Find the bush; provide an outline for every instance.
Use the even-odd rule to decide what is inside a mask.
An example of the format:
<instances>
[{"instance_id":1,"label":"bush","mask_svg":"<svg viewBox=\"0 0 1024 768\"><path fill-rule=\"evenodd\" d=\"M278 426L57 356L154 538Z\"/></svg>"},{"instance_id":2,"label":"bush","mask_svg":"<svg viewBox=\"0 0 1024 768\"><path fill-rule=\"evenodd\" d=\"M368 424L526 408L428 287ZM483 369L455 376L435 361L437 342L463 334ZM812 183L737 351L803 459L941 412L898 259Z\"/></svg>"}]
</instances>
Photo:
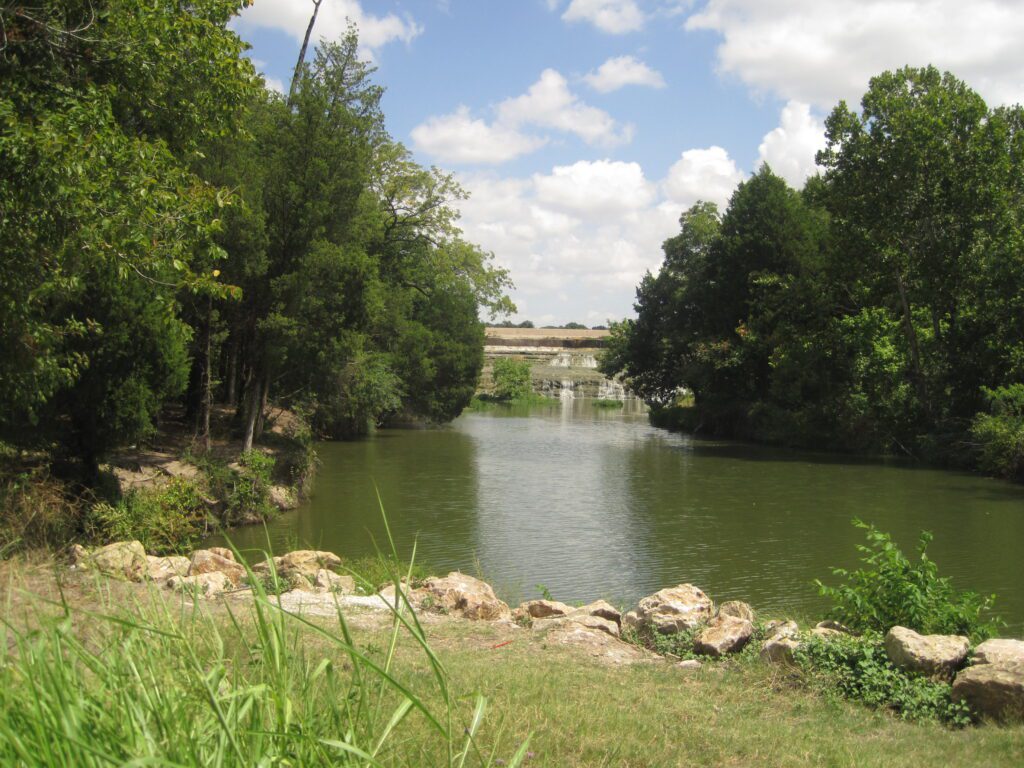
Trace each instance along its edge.
<instances>
[{"instance_id":1,"label":"bush","mask_svg":"<svg viewBox=\"0 0 1024 768\"><path fill-rule=\"evenodd\" d=\"M951 701L951 685L904 672L888 660L881 636L873 634L867 637L842 636L825 638L811 637L804 641L795 652L795 659L803 671L808 674L817 687L827 694L837 693L846 698L853 699L874 707L890 709L906 720L937 720L951 725L962 726L971 723L971 712L965 704Z\"/></svg>"},{"instance_id":2,"label":"bush","mask_svg":"<svg viewBox=\"0 0 1024 768\"><path fill-rule=\"evenodd\" d=\"M957 592L947 577L938 576L936 564L927 557L926 549L933 536L927 532L922 532L918 548L919 557L915 563L907 558L888 534L859 520L854 520L852 524L866 531L868 545L858 545L864 567L857 570L833 569L833 575L847 580L834 588L816 580L820 594L831 599L834 604L828 615L855 630L885 633L893 626L900 625L925 634L958 634L981 640L994 635L1002 622L997 618L985 621L982 616L990 612L995 596L982 597L973 592Z\"/></svg>"},{"instance_id":3,"label":"bush","mask_svg":"<svg viewBox=\"0 0 1024 768\"><path fill-rule=\"evenodd\" d=\"M206 474L211 494L226 505L221 521L227 526L267 519L273 515L274 509L270 501L270 490L275 462L274 458L258 451L249 451L240 456L236 468L202 457L193 458Z\"/></svg>"},{"instance_id":4,"label":"bush","mask_svg":"<svg viewBox=\"0 0 1024 768\"><path fill-rule=\"evenodd\" d=\"M198 487L192 482L179 478L162 487L134 490L115 505L104 502L93 504L86 514L83 528L87 538L99 545L114 541L139 540L147 552L163 555L189 552L206 533L206 504Z\"/></svg>"},{"instance_id":5,"label":"bush","mask_svg":"<svg viewBox=\"0 0 1024 768\"><path fill-rule=\"evenodd\" d=\"M533 394L531 376L531 368L529 362L505 358L499 358L494 361L492 374L495 388L494 393L498 399L508 400L529 399Z\"/></svg>"},{"instance_id":6,"label":"bush","mask_svg":"<svg viewBox=\"0 0 1024 768\"><path fill-rule=\"evenodd\" d=\"M975 416L970 433L976 444L977 465L982 471L1005 478L1024 479L1024 384L1015 384L1010 386L983 390L990 402L990 413L980 413Z\"/></svg>"}]
</instances>

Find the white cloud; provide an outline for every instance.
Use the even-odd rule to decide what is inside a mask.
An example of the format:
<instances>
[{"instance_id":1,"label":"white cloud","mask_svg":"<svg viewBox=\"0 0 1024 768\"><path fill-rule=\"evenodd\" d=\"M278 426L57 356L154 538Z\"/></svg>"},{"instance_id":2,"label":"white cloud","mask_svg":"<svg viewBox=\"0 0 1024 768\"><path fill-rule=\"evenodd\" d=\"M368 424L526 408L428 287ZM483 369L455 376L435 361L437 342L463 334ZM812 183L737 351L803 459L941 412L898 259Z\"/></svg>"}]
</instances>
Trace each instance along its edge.
<instances>
[{"instance_id":1,"label":"white cloud","mask_svg":"<svg viewBox=\"0 0 1024 768\"><path fill-rule=\"evenodd\" d=\"M476 163L493 164L505 162L536 150L546 142L544 138L527 135L508 125L491 125L480 119L473 119L467 106L460 106L456 112L448 115L432 117L412 130L411 137L415 148L444 162L470 164Z\"/></svg>"},{"instance_id":2,"label":"white cloud","mask_svg":"<svg viewBox=\"0 0 1024 768\"><path fill-rule=\"evenodd\" d=\"M379 16L364 11L361 0L323 0L319 10L311 41L317 41L322 38L336 40L345 34L350 19L358 27L361 47L365 55L371 55L382 46L395 41L409 42L422 32L422 28L409 16L402 17L394 13ZM313 8L312 0L257 0L252 5L242 10L236 23L240 29L259 27L282 30L300 43L305 34Z\"/></svg>"},{"instance_id":3,"label":"white cloud","mask_svg":"<svg viewBox=\"0 0 1024 768\"><path fill-rule=\"evenodd\" d=\"M285 86L282 80L278 78L270 77L264 75L265 84L267 88L280 94L285 94Z\"/></svg>"},{"instance_id":4,"label":"white cloud","mask_svg":"<svg viewBox=\"0 0 1024 768\"><path fill-rule=\"evenodd\" d=\"M603 93L612 92L629 85L636 85L657 88L665 88L665 82L661 74L644 63L631 56L621 56L609 59L600 66L596 72L592 72L584 77L585 81L596 90Z\"/></svg>"},{"instance_id":5,"label":"white cloud","mask_svg":"<svg viewBox=\"0 0 1024 768\"><path fill-rule=\"evenodd\" d=\"M587 21L602 31L612 34L622 34L639 30L644 26L645 16L634 0L573 0L562 16L563 20L570 22Z\"/></svg>"},{"instance_id":6,"label":"white cloud","mask_svg":"<svg viewBox=\"0 0 1024 768\"><path fill-rule=\"evenodd\" d=\"M759 147L759 158L771 167L774 173L782 177L792 186L798 189L802 187L807 178L817 172L815 153L825 146L824 124L812 114L808 104L790 100L781 111L780 126L767 133Z\"/></svg>"},{"instance_id":7,"label":"white cloud","mask_svg":"<svg viewBox=\"0 0 1024 768\"><path fill-rule=\"evenodd\" d=\"M718 146L712 146L705 149L692 149L682 152L680 159L670 168L667 178L662 182L662 188L667 198L682 209L688 208L699 200L714 202L723 210L736 186L743 180L744 176L726 150Z\"/></svg>"},{"instance_id":8,"label":"white cloud","mask_svg":"<svg viewBox=\"0 0 1024 768\"><path fill-rule=\"evenodd\" d=\"M860 0L710 0L686 21L687 30L712 30L723 36L716 53L721 72L735 75L751 87L830 110L840 98L857 105L872 75L906 65L923 66L929 63L952 72L981 93L992 104L1024 101L1024 19L1019 0L901 0Z\"/></svg>"},{"instance_id":9,"label":"white cloud","mask_svg":"<svg viewBox=\"0 0 1024 768\"><path fill-rule=\"evenodd\" d=\"M638 163L602 161L579 161L572 165L555 167L550 174L533 176L533 183L537 199L548 207L565 209L586 218L603 218L609 215L620 215L649 207L656 197L655 187L645 179L643 170Z\"/></svg>"},{"instance_id":10,"label":"white cloud","mask_svg":"<svg viewBox=\"0 0 1024 768\"><path fill-rule=\"evenodd\" d=\"M535 151L548 142L548 138L525 133L527 127L543 128L574 134L590 145L612 147L632 141L633 125L621 125L605 111L585 104L571 91L565 78L555 70L547 69L525 94L504 100L496 107L496 119L492 122L473 117L467 107L461 106L454 113L430 118L412 130L411 135L415 148L445 162L469 164L473 163L498 164Z\"/></svg>"}]
</instances>

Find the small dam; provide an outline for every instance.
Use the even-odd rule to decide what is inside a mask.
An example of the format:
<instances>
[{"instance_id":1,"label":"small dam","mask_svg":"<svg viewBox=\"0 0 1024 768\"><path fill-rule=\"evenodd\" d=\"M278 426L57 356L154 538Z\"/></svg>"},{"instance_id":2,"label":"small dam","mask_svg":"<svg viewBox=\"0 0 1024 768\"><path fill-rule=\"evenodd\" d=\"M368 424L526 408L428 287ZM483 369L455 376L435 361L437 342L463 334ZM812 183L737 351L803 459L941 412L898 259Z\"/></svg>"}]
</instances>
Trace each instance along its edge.
<instances>
[{"instance_id":1,"label":"small dam","mask_svg":"<svg viewBox=\"0 0 1024 768\"><path fill-rule=\"evenodd\" d=\"M485 364L480 385L480 392L490 392L493 388L491 373L493 361L498 358L506 357L530 362L534 392L548 397L564 399L585 398L626 401L637 399L619 381L608 378L598 371L598 357L605 346L609 330L487 327L485 331Z\"/></svg>"}]
</instances>

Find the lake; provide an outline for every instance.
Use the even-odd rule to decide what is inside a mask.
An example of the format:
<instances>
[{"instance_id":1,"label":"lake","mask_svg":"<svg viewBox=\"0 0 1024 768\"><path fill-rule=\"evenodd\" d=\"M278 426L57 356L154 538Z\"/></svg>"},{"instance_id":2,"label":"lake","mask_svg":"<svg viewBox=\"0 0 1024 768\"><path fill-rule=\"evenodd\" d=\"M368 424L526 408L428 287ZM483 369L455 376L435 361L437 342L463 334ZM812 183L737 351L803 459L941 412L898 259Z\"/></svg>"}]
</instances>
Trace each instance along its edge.
<instances>
[{"instance_id":1,"label":"lake","mask_svg":"<svg viewBox=\"0 0 1024 768\"><path fill-rule=\"evenodd\" d=\"M376 488L403 557L417 544L417 560L436 573L457 569L486 578L508 603L540 596L542 588L566 602L604 598L626 604L663 587L691 581L717 600L742 599L771 614L817 615L825 608L812 580L831 581L830 566L853 567L865 535L849 523L855 516L892 533L905 551L912 551L922 528L935 533L928 553L957 586L998 595L997 608L1018 635L1024 625L1024 487L972 475L920 468L901 461L882 462L693 438L652 428L640 407L604 411L579 398L521 412L503 409L465 414L450 425L434 429L382 430L362 442L318 444L320 467L313 497L299 509L276 518L267 529L252 527L231 532L233 541L242 548L267 548L267 534L276 552L307 545L354 557L370 553L385 540Z\"/></svg>"}]
</instances>

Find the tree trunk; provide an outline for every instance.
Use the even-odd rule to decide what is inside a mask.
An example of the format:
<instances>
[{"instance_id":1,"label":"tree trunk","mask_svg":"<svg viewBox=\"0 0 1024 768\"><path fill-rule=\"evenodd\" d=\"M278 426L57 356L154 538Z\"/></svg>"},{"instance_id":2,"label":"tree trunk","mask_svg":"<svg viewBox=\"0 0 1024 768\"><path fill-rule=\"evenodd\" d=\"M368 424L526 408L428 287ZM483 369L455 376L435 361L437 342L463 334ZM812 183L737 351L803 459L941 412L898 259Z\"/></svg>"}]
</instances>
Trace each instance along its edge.
<instances>
[{"instance_id":1,"label":"tree trunk","mask_svg":"<svg viewBox=\"0 0 1024 768\"><path fill-rule=\"evenodd\" d=\"M259 405L255 428L255 438L259 438L263 432L265 416L267 409L270 376L268 371L264 373L260 389Z\"/></svg>"},{"instance_id":2,"label":"tree trunk","mask_svg":"<svg viewBox=\"0 0 1024 768\"><path fill-rule=\"evenodd\" d=\"M313 0L314 10L307 27L291 82L289 92L287 104L290 108L293 103L296 88L301 75L308 45L319 9L322 0Z\"/></svg>"},{"instance_id":3,"label":"tree trunk","mask_svg":"<svg viewBox=\"0 0 1024 768\"><path fill-rule=\"evenodd\" d=\"M211 437L210 430L212 403L212 316L212 295L208 300L205 334L204 367L204 372L201 397L201 431L203 438L204 450L208 453L211 449Z\"/></svg>"},{"instance_id":4,"label":"tree trunk","mask_svg":"<svg viewBox=\"0 0 1024 768\"><path fill-rule=\"evenodd\" d=\"M243 438L242 451L244 453L252 450L255 432L257 417L259 410L261 384L255 368L251 373L245 389L246 400L245 415L245 426Z\"/></svg>"},{"instance_id":5,"label":"tree trunk","mask_svg":"<svg viewBox=\"0 0 1024 768\"><path fill-rule=\"evenodd\" d=\"M237 404L237 375L239 346L237 341L231 341L227 370L226 383L226 402L228 406L234 408Z\"/></svg>"}]
</instances>

